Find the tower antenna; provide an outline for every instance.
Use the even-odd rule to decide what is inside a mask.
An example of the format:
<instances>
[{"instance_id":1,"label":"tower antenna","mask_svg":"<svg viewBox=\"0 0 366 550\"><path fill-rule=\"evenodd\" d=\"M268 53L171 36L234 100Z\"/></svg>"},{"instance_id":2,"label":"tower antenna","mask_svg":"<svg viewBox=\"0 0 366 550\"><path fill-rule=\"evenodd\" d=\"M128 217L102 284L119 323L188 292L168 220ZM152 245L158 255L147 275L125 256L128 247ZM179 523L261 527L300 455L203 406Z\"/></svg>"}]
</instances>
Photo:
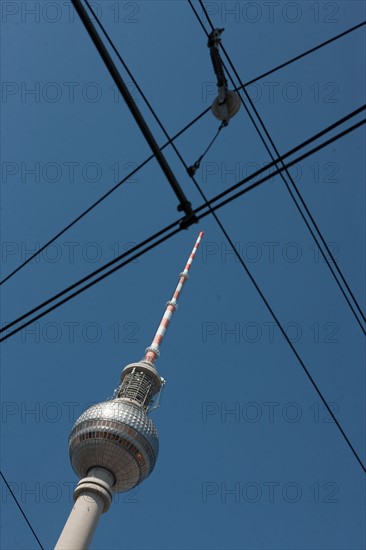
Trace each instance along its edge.
<instances>
[{"instance_id":1,"label":"tower antenna","mask_svg":"<svg viewBox=\"0 0 366 550\"><path fill-rule=\"evenodd\" d=\"M154 365L156 359L160 354L160 347L171 320L174 312L178 307L178 300L184 284L186 280L189 277L188 273L203 235L203 230L199 234L195 244L183 271L180 275L178 284L170 301L167 302L167 306L151 345L145 350L145 358L142 360Z\"/></svg>"}]
</instances>

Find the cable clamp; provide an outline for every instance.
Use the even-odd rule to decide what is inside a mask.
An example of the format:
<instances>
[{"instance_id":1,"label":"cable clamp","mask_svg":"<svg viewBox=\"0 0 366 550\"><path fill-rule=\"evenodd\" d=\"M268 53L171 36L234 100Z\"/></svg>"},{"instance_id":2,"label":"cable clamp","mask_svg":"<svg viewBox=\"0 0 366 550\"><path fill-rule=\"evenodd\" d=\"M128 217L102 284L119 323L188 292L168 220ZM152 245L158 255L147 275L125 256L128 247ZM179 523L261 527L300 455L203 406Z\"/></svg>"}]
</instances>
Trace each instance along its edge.
<instances>
[{"instance_id":1,"label":"cable clamp","mask_svg":"<svg viewBox=\"0 0 366 550\"><path fill-rule=\"evenodd\" d=\"M190 176L193 177L198 169L199 169L202 158L202 155L193 165L187 168L187 171Z\"/></svg>"},{"instance_id":2,"label":"cable clamp","mask_svg":"<svg viewBox=\"0 0 366 550\"><path fill-rule=\"evenodd\" d=\"M220 28L216 28L210 33L208 37L208 41L207 46L210 48L214 48L212 47L218 48L219 44L220 44L221 40L220 36L224 30L224 28L218 29Z\"/></svg>"}]
</instances>

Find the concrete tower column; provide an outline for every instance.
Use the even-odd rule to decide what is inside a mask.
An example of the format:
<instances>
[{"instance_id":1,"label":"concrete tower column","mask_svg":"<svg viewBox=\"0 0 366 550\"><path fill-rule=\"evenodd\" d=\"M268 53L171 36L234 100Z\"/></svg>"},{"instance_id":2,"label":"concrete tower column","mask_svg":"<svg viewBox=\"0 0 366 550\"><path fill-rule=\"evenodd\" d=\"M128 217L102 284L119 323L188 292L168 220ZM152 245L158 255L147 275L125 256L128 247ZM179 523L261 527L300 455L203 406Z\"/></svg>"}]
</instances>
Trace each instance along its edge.
<instances>
[{"instance_id":1,"label":"concrete tower column","mask_svg":"<svg viewBox=\"0 0 366 550\"><path fill-rule=\"evenodd\" d=\"M109 509L112 499L112 495L111 488L115 481L113 475L107 470L103 468L92 468L88 473L88 477L81 479L74 492L74 501L75 503L58 541L55 546L55 550L84 550L88 549L101 514L105 512Z\"/></svg>"}]
</instances>

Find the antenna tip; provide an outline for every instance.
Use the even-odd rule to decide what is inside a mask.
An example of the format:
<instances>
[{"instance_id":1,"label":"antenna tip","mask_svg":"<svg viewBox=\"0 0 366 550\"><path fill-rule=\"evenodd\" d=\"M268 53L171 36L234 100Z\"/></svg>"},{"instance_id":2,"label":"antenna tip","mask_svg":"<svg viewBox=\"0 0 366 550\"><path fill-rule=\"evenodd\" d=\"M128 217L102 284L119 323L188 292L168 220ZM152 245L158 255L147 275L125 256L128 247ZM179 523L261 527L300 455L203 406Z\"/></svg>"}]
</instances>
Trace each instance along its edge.
<instances>
[{"instance_id":1,"label":"antenna tip","mask_svg":"<svg viewBox=\"0 0 366 550\"><path fill-rule=\"evenodd\" d=\"M199 238L202 238L204 234L204 231L201 231L199 234Z\"/></svg>"}]
</instances>

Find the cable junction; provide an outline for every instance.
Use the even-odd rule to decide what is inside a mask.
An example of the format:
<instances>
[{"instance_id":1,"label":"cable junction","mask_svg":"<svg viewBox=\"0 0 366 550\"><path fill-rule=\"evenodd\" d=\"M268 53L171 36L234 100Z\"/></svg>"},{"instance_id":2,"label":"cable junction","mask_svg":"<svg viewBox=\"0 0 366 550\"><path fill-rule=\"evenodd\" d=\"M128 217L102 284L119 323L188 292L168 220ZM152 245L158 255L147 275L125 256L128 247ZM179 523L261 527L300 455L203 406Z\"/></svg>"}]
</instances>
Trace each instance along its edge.
<instances>
[{"instance_id":1,"label":"cable junction","mask_svg":"<svg viewBox=\"0 0 366 550\"><path fill-rule=\"evenodd\" d=\"M223 121L219 127L215 135L205 150L201 155L195 162L195 163L187 168L187 172L191 178L192 177L193 177L198 169L199 169L201 162L210 149L217 138L222 129L228 125L228 122L224 121Z\"/></svg>"}]
</instances>

